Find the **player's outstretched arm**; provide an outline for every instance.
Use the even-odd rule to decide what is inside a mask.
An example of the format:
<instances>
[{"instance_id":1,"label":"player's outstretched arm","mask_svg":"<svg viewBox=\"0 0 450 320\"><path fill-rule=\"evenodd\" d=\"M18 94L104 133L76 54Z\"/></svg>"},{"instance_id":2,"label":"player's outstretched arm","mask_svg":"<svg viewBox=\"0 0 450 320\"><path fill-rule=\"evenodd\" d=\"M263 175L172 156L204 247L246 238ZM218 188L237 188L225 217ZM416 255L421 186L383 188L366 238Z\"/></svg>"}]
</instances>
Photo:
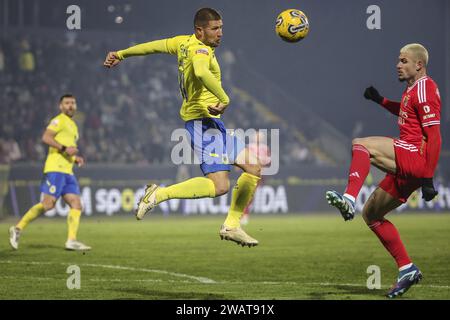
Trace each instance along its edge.
<instances>
[{"instance_id":1,"label":"player's outstretched arm","mask_svg":"<svg viewBox=\"0 0 450 320\"><path fill-rule=\"evenodd\" d=\"M387 99L380 95L377 89L372 86L371 86L367 88L366 88L364 93L364 97L369 100L371 100L381 105L386 109L393 114L398 116L399 115L400 107L400 103L395 101L391 101Z\"/></svg>"},{"instance_id":2,"label":"player's outstretched arm","mask_svg":"<svg viewBox=\"0 0 450 320\"><path fill-rule=\"evenodd\" d=\"M109 52L104 62L104 66L110 68L115 66L120 63L120 61L126 58L135 56L139 56L157 53L161 53L176 54L177 49L176 48L178 41L183 38L181 36L172 38L152 41L145 43L140 44L130 47L126 49L113 52Z\"/></svg>"}]
</instances>

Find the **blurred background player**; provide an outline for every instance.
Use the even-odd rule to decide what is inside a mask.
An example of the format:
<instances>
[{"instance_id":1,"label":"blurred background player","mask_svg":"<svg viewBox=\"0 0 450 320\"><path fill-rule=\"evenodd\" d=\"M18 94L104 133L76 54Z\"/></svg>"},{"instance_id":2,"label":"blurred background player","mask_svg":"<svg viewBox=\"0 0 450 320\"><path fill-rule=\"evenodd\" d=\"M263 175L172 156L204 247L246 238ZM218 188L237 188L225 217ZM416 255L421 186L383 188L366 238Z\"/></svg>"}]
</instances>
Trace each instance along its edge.
<instances>
[{"instance_id":1,"label":"blurred background player","mask_svg":"<svg viewBox=\"0 0 450 320\"><path fill-rule=\"evenodd\" d=\"M401 295L407 291L412 285L418 283L422 277L420 270L412 262L408 255L396 227L388 220L384 219L385 215L407 201L408 197L418 188L422 186L422 197L427 201L432 200L437 194L433 184L433 176L438 163L441 146L440 121L440 111L441 105L439 91L437 85L426 73L426 69L428 62L428 52L421 44L408 44L401 49L397 66L398 80L407 82L407 87L403 93L401 102L395 102L382 97L374 87L367 88L364 94L365 98L372 100L379 104L398 117L398 123L400 131L400 138L378 137L357 138L353 140L352 153L352 160L350 168L347 188L343 196L335 191L327 191L326 196L329 203L340 211L345 220L353 219L355 211L355 200L369 172L371 164L387 173L375 191L370 196L363 209L363 217L368 226L377 236L395 260L399 269L399 275L397 281L387 294L391 298Z\"/></svg>"},{"instance_id":2,"label":"blurred background player","mask_svg":"<svg viewBox=\"0 0 450 320\"><path fill-rule=\"evenodd\" d=\"M65 94L60 98L59 105L61 113L52 119L46 129L42 137L42 141L49 146L49 150L44 169L44 175L41 186L41 191L43 195L42 201L30 208L16 226L12 226L9 230L10 236L10 244L13 249L17 250L19 246L19 238L24 228L32 221L43 213L54 208L57 200L61 195L70 208L67 221L68 225L68 237L64 247L68 250L89 250L92 248L76 240L82 208L80 198L80 189L76 178L73 173L73 164L75 163L80 167L84 165L84 159L77 155L78 151L76 142L79 138L77 125L72 119L77 109L76 100L74 96L70 94Z\"/></svg>"},{"instance_id":3,"label":"blurred background player","mask_svg":"<svg viewBox=\"0 0 450 320\"><path fill-rule=\"evenodd\" d=\"M212 8L202 8L195 13L194 22L195 33L191 35L183 35L136 45L127 49L108 53L104 65L108 67L114 67L124 59L129 57L159 53L164 53L176 55L178 59L179 79L180 91L183 98L180 114L191 139L191 145L201 160L201 169L205 177L197 177L166 187L161 187L153 184L146 187L144 196L140 199L136 215L137 219L141 219L158 204L169 199L191 199L209 197L218 197L228 192L230 184L229 180L230 162L245 171L239 178L233 190L230 208L226 219L219 232L221 239L230 240L242 245L253 246L258 245L258 241L247 234L240 226L240 219L245 208L252 198L260 179L261 169L257 159L245 147L238 150L231 150L228 140L233 139L234 146L239 145L235 137L227 136L225 125L220 119L220 115L224 113L230 101L221 84L221 72L215 53L215 48L221 44L223 22L220 14ZM212 141L220 143L220 148L215 148L214 153L208 148ZM214 128L218 134L214 137L208 133ZM202 137L199 142L195 137Z\"/></svg>"},{"instance_id":4,"label":"blurred background player","mask_svg":"<svg viewBox=\"0 0 450 320\"><path fill-rule=\"evenodd\" d=\"M253 156L257 158L261 167L265 167L270 166L271 161L270 150L267 144L267 137L262 130L258 130L252 138L248 146L249 151ZM253 198L246 207L240 221L242 225L247 225L249 222L249 214L252 207ZM261 186L263 183L264 178L262 176L258 183L257 188Z\"/></svg>"}]
</instances>

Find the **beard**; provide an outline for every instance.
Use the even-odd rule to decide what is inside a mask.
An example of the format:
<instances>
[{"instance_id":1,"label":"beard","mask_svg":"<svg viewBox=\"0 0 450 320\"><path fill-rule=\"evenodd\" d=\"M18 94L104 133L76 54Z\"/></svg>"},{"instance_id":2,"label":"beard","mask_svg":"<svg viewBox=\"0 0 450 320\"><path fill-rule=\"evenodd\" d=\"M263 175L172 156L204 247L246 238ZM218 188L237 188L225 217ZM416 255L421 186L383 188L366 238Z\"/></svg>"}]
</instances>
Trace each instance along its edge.
<instances>
[{"instance_id":1,"label":"beard","mask_svg":"<svg viewBox=\"0 0 450 320\"><path fill-rule=\"evenodd\" d=\"M75 112L74 110L69 110L64 113L71 118L74 116Z\"/></svg>"}]
</instances>

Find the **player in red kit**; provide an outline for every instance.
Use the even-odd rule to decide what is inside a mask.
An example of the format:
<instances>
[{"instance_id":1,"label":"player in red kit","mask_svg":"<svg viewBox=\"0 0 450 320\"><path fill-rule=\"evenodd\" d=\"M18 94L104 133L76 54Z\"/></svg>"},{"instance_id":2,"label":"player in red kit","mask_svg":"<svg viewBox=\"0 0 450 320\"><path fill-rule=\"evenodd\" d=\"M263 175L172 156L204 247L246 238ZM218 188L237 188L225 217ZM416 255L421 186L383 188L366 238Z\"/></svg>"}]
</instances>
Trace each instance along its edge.
<instances>
[{"instance_id":1,"label":"player in red kit","mask_svg":"<svg viewBox=\"0 0 450 320\"><path fill-rule=\"evenodd\" d=\"M440 123L440 97L437 85L426 73L428 58L428 51L421 44L408 44L400 50L399 60L397 65L398 79L407 83L407 87L403 94L400 102L391 101L381 96L375 88L371 87L367 88L364 93L365 98L376 102L398 117L398 123L400 131L400 138L377 137L357 138L352 141L352 159L350 168L347 188L343 195L333 191L327 191L326 196L329 204L337 208L341 213L345 220L353 219L355 212L355 200L369 172L371 164L387 173L385 178L381 181L378 187L371 195L364 206L362 214L366 223L379 239L395 260L399 269L398 279L386 296L393 298L403 294L414 284L418 283L422 278L422 273L411 261L395 226L388 220L384 216L405 202L416 189L422 187L422 197L427 201L432 200L437 194L433 184L433 176L438 162L441 146Z\"/></svg>"}]
</instances>

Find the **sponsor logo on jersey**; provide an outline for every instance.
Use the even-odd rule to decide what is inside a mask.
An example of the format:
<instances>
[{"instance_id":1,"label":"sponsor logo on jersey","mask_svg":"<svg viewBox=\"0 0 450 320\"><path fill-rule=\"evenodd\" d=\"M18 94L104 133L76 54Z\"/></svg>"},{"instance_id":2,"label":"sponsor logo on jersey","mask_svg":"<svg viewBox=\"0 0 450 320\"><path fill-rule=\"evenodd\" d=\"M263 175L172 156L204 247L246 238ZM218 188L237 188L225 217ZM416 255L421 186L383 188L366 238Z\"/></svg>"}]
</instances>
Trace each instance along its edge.
<instances>
[{"instance_id":1,"label":"sponsor logo on jersey","mask_svg":"<svg viewBox=\"0 0 450 320\"><path fill-rule=\"evenodd\" d=\"M430 114L423 116L423 120L430 119L428 118L433 118L437 115L434 113L432 114Z\"/></svg>"},{"instance_id":2,"label":"sponsor logo on jersey","mask_svg":"<svg viewBox=\"0 0 450 320\"><path fill-rule=\"evenodd\" d=\"M408 113L406 111L400 110L399 115L401 117L406 119L407 117L408 119Z\"/></svg>"},{"instance_id":3,"label":"sponsor logo on jersey","mask_svg":"<svg viewBox=\"0 0 450 320\"><path fill-rule=\"evenodd\" d=\"M201 48L195 51L197 52L194 53L198 54L202 54L209 55L208 49L204 48Z\"/></svg>"}]
</instances>

